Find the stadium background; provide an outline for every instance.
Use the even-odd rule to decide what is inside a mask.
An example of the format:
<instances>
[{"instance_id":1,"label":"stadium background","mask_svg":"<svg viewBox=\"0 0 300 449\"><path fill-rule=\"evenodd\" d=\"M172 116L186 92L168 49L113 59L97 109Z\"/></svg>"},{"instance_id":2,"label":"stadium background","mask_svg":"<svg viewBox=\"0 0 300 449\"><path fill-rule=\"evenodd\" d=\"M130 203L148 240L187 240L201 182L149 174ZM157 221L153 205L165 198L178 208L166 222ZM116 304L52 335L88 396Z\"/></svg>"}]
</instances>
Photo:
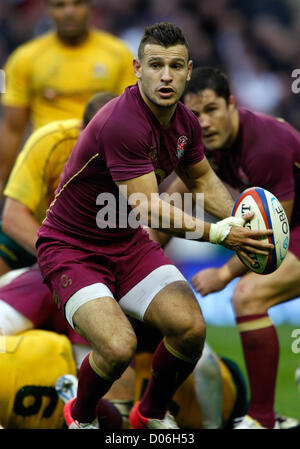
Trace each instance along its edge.
<instances>
[{"instance_id":1,"label":"stadium background","mask_svg":"<svg viewBox=\"0 0 300 449\"><path fill-rule=\"evenodd\" d=\"M94 0L93 24L97 27L111 32L125 40L135 53L145 25L161 21L171 21L182 28L189 42L194 65L215 65L225 70L230 76L232 90L239 104L267 113L282 117L300 130L300 95L292 92L292 71L300 67L300 2L296 0L103 0ZM0 5L0 67L4 64L9 54L19 45L29 39L47 30L52 26L46 14L46 0L1 0ZM290 389L280 396L279 392L280 411L288 413L300 418L300 407L299 398L295 401L296 388L293 382L294 369L299 362L299 356L292 352L292 342L291 333L294 328L300 328L300 299L274 307L270 313L271 317L279 328L280 343L284 348L278 383L290 384ZM230 300L236 280L223 291L203 298L197 295L209 328L208 334L216 348L226 353L226 344L230 345L229 354L243 365L239 341L234 329L224 336L214 327L225 326L234 327L234 320ZM231 254L228 250L205 243L187 242L175 239L168 245L167 252L189 280L195 272L202 268L221 265ZM291 401L297 402L291 411Z\"/></svg>"}]
</instances>

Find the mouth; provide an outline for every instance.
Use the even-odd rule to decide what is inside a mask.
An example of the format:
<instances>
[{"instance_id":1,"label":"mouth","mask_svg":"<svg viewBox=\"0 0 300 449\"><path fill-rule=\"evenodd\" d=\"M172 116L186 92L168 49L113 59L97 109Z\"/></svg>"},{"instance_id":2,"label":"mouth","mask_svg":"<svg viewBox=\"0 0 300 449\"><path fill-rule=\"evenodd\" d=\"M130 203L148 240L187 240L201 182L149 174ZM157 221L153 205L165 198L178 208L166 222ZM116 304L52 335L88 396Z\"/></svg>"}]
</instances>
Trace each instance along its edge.
<instances>
[{"instance_id":1,"label":"mouth","mask_svg":"<svg viewBox=\"0 0 300 449\"><path fill-rule=\"evenodd\" d=\"M163 98L170 98L175 92L173 88L168 86L162 86L164 87L160 87L158 90L159 95Z\"/></svg>"},{"instance_id":2,"label":"mouth","mask_svg":"<svg viewBox=\"0 0 300 449\"><path fill-rule=\"evenodd\" d=\"M74 22L66 22L63 24L63 28L67 30L72 30L77 28L77 24Z\"/></svg>"},{"instance_id":3,"label":"mouth","mask_svg":"<svg viewBox=\"0 0 300 449\"><path fill-rule=\"evenodd\" d=\"M215 132L211 132L209 133L203 134L203 139L209 139L213 138L218 134Z\"/></svg>"}]
</instances>

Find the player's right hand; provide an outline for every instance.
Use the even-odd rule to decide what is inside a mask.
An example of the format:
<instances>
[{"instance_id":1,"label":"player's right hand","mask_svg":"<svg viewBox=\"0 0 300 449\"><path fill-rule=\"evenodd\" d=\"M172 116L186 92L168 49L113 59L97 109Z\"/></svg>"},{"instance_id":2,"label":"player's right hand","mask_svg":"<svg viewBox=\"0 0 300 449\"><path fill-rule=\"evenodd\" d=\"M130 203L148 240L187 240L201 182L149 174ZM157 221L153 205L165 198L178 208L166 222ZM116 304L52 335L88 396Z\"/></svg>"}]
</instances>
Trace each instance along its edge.
<instances>
[{"instance_id":1,"label":"player's right hand","mask_svg":"<svg viewBox=\"0 0 300 449\"><path fill-rule=\"evenodd\" d=\"M255 263L248 254L252 254L251 253L264 255L268 255L270 251L274 250L274 245L265 241L267 237L273 234L273 230L266 230L248 229L246 225L247 222L250 221L254 214L250 213L243 216L245 222L244 226L232 226L229 233L222 243L222 245L234 251L239 255L243 257L251 264Z\"/></svg>"}]
</instances>

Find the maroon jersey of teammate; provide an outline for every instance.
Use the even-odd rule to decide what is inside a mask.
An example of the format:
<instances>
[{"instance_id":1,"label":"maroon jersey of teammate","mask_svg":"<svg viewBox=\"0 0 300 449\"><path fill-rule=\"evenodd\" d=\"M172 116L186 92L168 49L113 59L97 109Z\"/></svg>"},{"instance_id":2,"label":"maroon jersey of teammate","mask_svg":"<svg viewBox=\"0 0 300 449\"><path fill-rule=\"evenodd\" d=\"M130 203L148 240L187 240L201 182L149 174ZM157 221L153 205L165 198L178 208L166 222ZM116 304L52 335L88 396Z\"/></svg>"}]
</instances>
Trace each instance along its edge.
<instances>
[{"instance_id":1,"label":"maroon jersey of teammate","mask_svg":"<svg viewBox=\"0 0 300 449\"><path fill-rule=\"evenodd\" d=\"M137 231L129 227L125 228L118 226L119 221L116 219L116 227L101 229L96 223L96 216L101 207L95 203L100 193L113 193L118 208L119 190L114 181L125 181L155 171L159 183L175 169L178 164L191 165L201 161L205 155L201 137L201 130L197 118L182 103L178 104L172 123L166 127L162 127L154 115L142 99L137 84L127 88L121 96L111 101L99 111L81 135L72 152L63 172L55 198L50 207L43 225L38 235L53 238L57 237L71 244L78 244L78 239L89 245L118 242L123 237L127 237Z\"/></svg>"},{"instance_id":2,"label":"maroon jersey of teammate","mask_svg":"<svg viewBox=\"0 0 300 449\"><path fill-rule=\"evenodd\" d=\"M300 223L300 135L292 126L283 121L267 115L239 107L239 130L236 140L231 148L211 151L206 151L206 155L215 171L222 180L238 190L243 190L251 186L260 186L270 191L281 201L294 200L294 204L291 227Z\"/></svg>"},{"instance_id":3,"label":"maroon jersey of teammate","mask_svg":"<svg viewBox=\"0 0 300 449\"><path fill-rule=\"evenodd\" d=\"M43 284L43 280L38 266L34 265L16 277L8 283L0 287L0 299L16 310L33 323L32 327L51 331L67 335L72 344L78 343L88 345L88 343L74 331L72 327L67 323L63 316L59 311L57 307L50 291L47 286Z\"/></svg>"}]
</instances>

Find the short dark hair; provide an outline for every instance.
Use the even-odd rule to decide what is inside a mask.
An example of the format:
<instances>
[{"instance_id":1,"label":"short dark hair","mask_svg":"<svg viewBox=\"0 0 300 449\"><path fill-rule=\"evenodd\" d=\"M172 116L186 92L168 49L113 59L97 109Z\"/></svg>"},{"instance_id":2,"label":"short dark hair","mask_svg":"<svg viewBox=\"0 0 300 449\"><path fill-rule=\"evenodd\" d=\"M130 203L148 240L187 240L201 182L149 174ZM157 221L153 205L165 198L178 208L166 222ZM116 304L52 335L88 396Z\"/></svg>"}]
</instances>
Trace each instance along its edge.
<instances>
[{"instance_id":1,"label":"short dark hair","mask_svg":"<svg viewBox=\"0 0 300 449\"><path fill-rule=\"evenodd\" d=\"M96 94L95 94L88 102L85 108L83 118L83 127L85 128L94 116L98 111L100 109L107 103L111 100L117 97L118 96L110 92L100 92Z\"/></svg>"},{"instance_id":2,"label":"short dark hair","mask_svg":"<svg viewBox=\"0 0 300 449\"><path fill-rule=\"evenodd\" d=\"M146 27L142 38L139 45L138 52L138 57L141 61L144 53L144 48L146 44L155 44L160 45L166 48L177 45L184 45L187 49L189 56L189 49L187 41L181 29L172 23L163 22L157 23L148 27Z\"/></svg>"},{"instance_id":3,"label":"short dark hair","mask_svg":"<svg viewBox=\"0 0 300 449\"><path fill-rule=\"evenodd\" d=\"M189 93L193 93L195 94L205 89L210 89L214 91L217 95L224 98L228 105L229 98L231 94L228 77L224 72L217 68L211 67L198 67L193 70L190 81L187 82L185 90L183 96Z\"/></svg>"}]
</instances>

